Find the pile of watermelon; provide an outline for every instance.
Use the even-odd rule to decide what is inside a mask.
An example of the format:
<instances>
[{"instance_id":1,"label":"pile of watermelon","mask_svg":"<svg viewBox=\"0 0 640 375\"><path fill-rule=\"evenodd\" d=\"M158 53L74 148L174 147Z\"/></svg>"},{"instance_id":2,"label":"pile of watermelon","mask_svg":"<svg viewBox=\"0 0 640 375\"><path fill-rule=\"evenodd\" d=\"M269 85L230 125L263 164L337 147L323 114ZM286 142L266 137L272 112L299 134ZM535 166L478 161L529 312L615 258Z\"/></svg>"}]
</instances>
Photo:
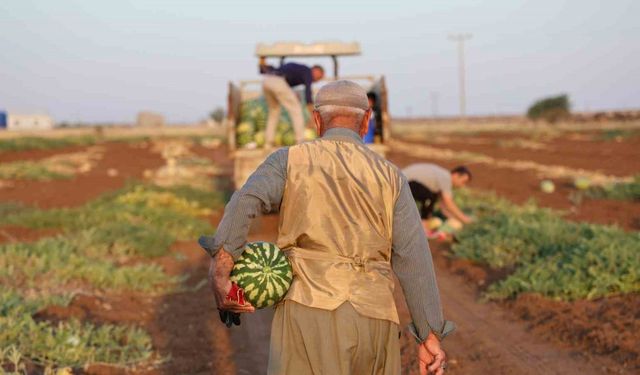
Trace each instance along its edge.
<instances>
[{"instance_id":1,"label":"pile of watermelon","mask_svg":"<svg viewBox=\"0 0 640 375\"><path fill-rule=\"evenodd\" d=\"M255 99L249 100L242 103L240 110L240 121L236 126L236 143L239 148L251 148L262 147L265 142L265 131L268 113L268 107L264 95ZM295 144L296 139L291 120L287 111L282 107L280 117L276 128L276 132L274 142L276 146L289 146ZM317 138L314 130L310 129L305 129L305 139L309 140ZM309 115L303 107L303 114L305 118L305 123L309 121Z\"/></svg>"}]
</instances>

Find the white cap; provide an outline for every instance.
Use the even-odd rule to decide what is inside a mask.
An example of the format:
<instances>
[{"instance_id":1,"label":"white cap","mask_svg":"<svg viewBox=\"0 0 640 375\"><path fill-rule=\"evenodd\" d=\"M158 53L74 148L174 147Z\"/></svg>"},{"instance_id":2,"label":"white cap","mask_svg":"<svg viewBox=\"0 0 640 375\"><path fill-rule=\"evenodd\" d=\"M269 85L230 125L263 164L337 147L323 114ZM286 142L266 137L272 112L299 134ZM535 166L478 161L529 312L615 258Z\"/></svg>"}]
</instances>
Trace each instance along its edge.
<instances>
[{"instance_id":1,"label":"white cap","mask_svg":"<svg viewBox=\"0 0 640 375\"><path fill-rule=\"evenodd\" d=\"M327 105L333 105L351 107L367 110L369 109L369 104L366 91L359 85L351 81L345 80L339 80L327 84L320 89L315 98L315 108Z\"/></svg>"}]
</instances>

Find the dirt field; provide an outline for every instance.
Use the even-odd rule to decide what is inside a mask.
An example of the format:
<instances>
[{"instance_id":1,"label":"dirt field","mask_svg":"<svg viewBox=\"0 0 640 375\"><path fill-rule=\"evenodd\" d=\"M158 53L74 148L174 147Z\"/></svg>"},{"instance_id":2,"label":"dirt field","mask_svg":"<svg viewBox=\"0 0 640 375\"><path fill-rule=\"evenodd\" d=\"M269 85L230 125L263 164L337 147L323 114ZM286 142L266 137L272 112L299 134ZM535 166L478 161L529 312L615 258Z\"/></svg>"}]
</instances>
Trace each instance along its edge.
<instances>
[{"instance_id":1,"label":"dirt field","mask_svg":"<svg viewBox=\"0 0 640 375\"><path fill-rule=\"evenodd\" d=\"M487 133L474 135L443 136L424 139L424 143L437 147L474 152L502 159L531 160L544 164L551 165L557 164L569 167L598 171L618 176L625 176L635 174L640 168L640 152L638 148L640 144L640 135L626 139L622 138L606 140L602 140L602 132L585 132L543 136L538 139L531 139L521 134Z\"/></svg>"},{"instance_id":2,"label":"dirt field","mask_svg":"<svg viewBox=\"0 0 640 375\"><path fill-rule=\"evenodd\" d=\"M157 168L163 164L163 160L157 153L153 153L147 148L141 148L125 143L106 143L100 146L104 149L104 155L96 167L87 173L80 175L73 179L46 181L12 181L12 186L0 190L0 201L13 201L44 208L76 206L95 198L101 194L121 188L128 180L141 179L145 170ZM51 149L46 151L20 152L22 160L38 160L51 153ZM117 171L117 175L111 177L108 173L109 169ZM61 150L57 153L65 153L71 150Z\"/></svg>"},{"instance_id":3,"label":"dirt field","mask_svg":"<svg viewBox=\"0 0 640 375\"><path fill-rule=\"evenodd\" d=\"M429 135L422 136L423 143L415 140L405 141L413 145L425 145L441 150L465 151L480 155L485 155L500 160L521 160L530 161L543 165L561 166L621 177L633 176L640 173L640 137L636 136L617 140L597 140L603 133L590 131L583 133L566 133L557 134L550 138L528 139L522 133L483 133L479 134ZM543 206L565 211L569 219L605 224L616 224L628 230L640 230L640 201L595 200L583 200L580 205L575 205L569 198L572 187L572 178L548 178L555 182L556 190L553 194L545 194L540 189L540 181L546 178L533 170L519 170L497 167L490 163L479 163L471 161L442 159L435 160L392 151L388 158L401 167L416 162L435 162L449 168L461 164L467 164L474 173L472 188L495 192L516 203L522 203L530 199L534 199ZM527 142L533 143L534 150L526 146L532 147Z\"/></svg>"},{"instance_id":4,"label":"dirt field","mask_svg":"<svg viewBox=\"0 0 640 375\"><path fill-rule=\"evenodd\" d=\"M636 294L573 303L554 301L533 295L526 295L504 303L483 303L478 300L487 282L503 277L473 263L452 259L447 245L431 243L446 317L458 323L458 331L445 341L451 374L633 374L640 368L636 336L640 329L640 297ZM244 318L242 326L228 329L221 324L206 282L208 259L194 240L174 242L167 254L145 261L160 265L167 274L184 278L179 290L153 295L137 292L76 294L67 307L50 305L34 314L35 321L52 323L63 322L73 318L97 324L113 323L140 326L150 333L154 354L151 360L126 368L97 363L74 370L76 374L263 374L267 354L270 312L266 311ZM552 138L522 141L523 134L487 133L418 141L414 138L401 141L428 145L435 148L463 150L502 159L524 159L547 165L561 165L622 177L640 173L640 138L634 137L617 141L593 140L600 133L563 133ZM106 142L99 145L105 152L96 167L71 179L45 181L15 180L0 189L0 202L16 202L42 208L75 207L125 186L129 181L143 179L146 171L161 168L164 158L148 144ZM556 179L557 192L546 195L539 190L540 176L532 171L501 168L483 163L468 163L474 173L473 188L492 191L518 204L533 198L544 206L567 211L567 217L572 220L608 224L614 223L629 231L640 230L640 202L586 199L577 207L568 199L570 179ZM57 229L34 229L8 225L0 227L0 244L29 242L59 234ZM84 147L73 147L53 150L0 153L0 164L23 160L40 160L57 154L81 151ZM192 151L230 173L232 164L225 146L212 149L194 145ZM275 240L277 228L277 216L259 218L252 229L251 239ZM413 162L430 161L449 167L461 163L456 160L431 160L393 150L387 157L401 167ZM406 334L402 339L404 374L416 374L414 344ZM403 324L411 320L401 295L396 293ZM45 371L41 365L27 361L28 372L36 374ZM215 226L223 212L219 208L207 219ZM134 258L122 264L139 262Z\"/></svg>"}]
</instances>

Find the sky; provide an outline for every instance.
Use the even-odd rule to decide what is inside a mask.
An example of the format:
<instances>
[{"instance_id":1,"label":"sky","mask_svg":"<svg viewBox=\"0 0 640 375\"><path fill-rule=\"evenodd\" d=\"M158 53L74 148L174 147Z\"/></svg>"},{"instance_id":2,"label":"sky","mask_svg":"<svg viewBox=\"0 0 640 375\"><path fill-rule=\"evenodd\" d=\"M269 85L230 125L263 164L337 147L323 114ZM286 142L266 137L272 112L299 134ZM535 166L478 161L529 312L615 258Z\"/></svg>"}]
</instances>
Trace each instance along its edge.
<instances>
[{"instance_id":1,"label":"sky","mask_svg":"<svg viewBox=\"0 0 640 375\"><path fill-rule=\"evenodd\" d=\"M533 101L546 96L568 93L575 111L640 108L640 2L632 0L529 0L310 1L194 1L0 0L0 110L23 113L46 112L57 121L82 122L132 122L140 109L162 112L170 122L190 122L205 118L214 107L225 106L228 81L258 79L255 47L258 42L295 41L308 42L332 40L361 43L362 56L341 58L341 74L384 74L388 85L391 116L449 116L459 114L457 45L447 38L452 33L470 33L473 37L465 44L467 101L468 115L522 114ZM304 63L322 63L331 71L331 60L295 60Z\"/></svg>"}]
</instances>

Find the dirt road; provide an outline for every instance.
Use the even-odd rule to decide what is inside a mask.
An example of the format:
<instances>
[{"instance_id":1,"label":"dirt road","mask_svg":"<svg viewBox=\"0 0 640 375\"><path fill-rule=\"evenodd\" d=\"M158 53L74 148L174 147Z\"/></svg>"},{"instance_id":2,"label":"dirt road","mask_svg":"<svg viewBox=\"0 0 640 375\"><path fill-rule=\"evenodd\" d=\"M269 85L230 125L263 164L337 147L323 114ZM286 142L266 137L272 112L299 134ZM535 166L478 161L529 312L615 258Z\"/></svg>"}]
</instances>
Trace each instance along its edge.
<instances>
[{"instance_id":1,"label":"dirt road","mask_svg":"<svg viewBox=\"0 0 640 375\"><path fill-rule=\"evenodd\" d=\"M444 342L450 359L449 374L561 374L565 375L584 374L624 373L622 369L616 368L615 364L601 358L595 358L571 349L548 343L527 331L523 323L515 321L501 308L494 304L485 304L477 302L476 292L462 279L442 269L438 269L438 280L445 316L456 323L458 327L455 333Z\"/></svg>"}]
</instances>

